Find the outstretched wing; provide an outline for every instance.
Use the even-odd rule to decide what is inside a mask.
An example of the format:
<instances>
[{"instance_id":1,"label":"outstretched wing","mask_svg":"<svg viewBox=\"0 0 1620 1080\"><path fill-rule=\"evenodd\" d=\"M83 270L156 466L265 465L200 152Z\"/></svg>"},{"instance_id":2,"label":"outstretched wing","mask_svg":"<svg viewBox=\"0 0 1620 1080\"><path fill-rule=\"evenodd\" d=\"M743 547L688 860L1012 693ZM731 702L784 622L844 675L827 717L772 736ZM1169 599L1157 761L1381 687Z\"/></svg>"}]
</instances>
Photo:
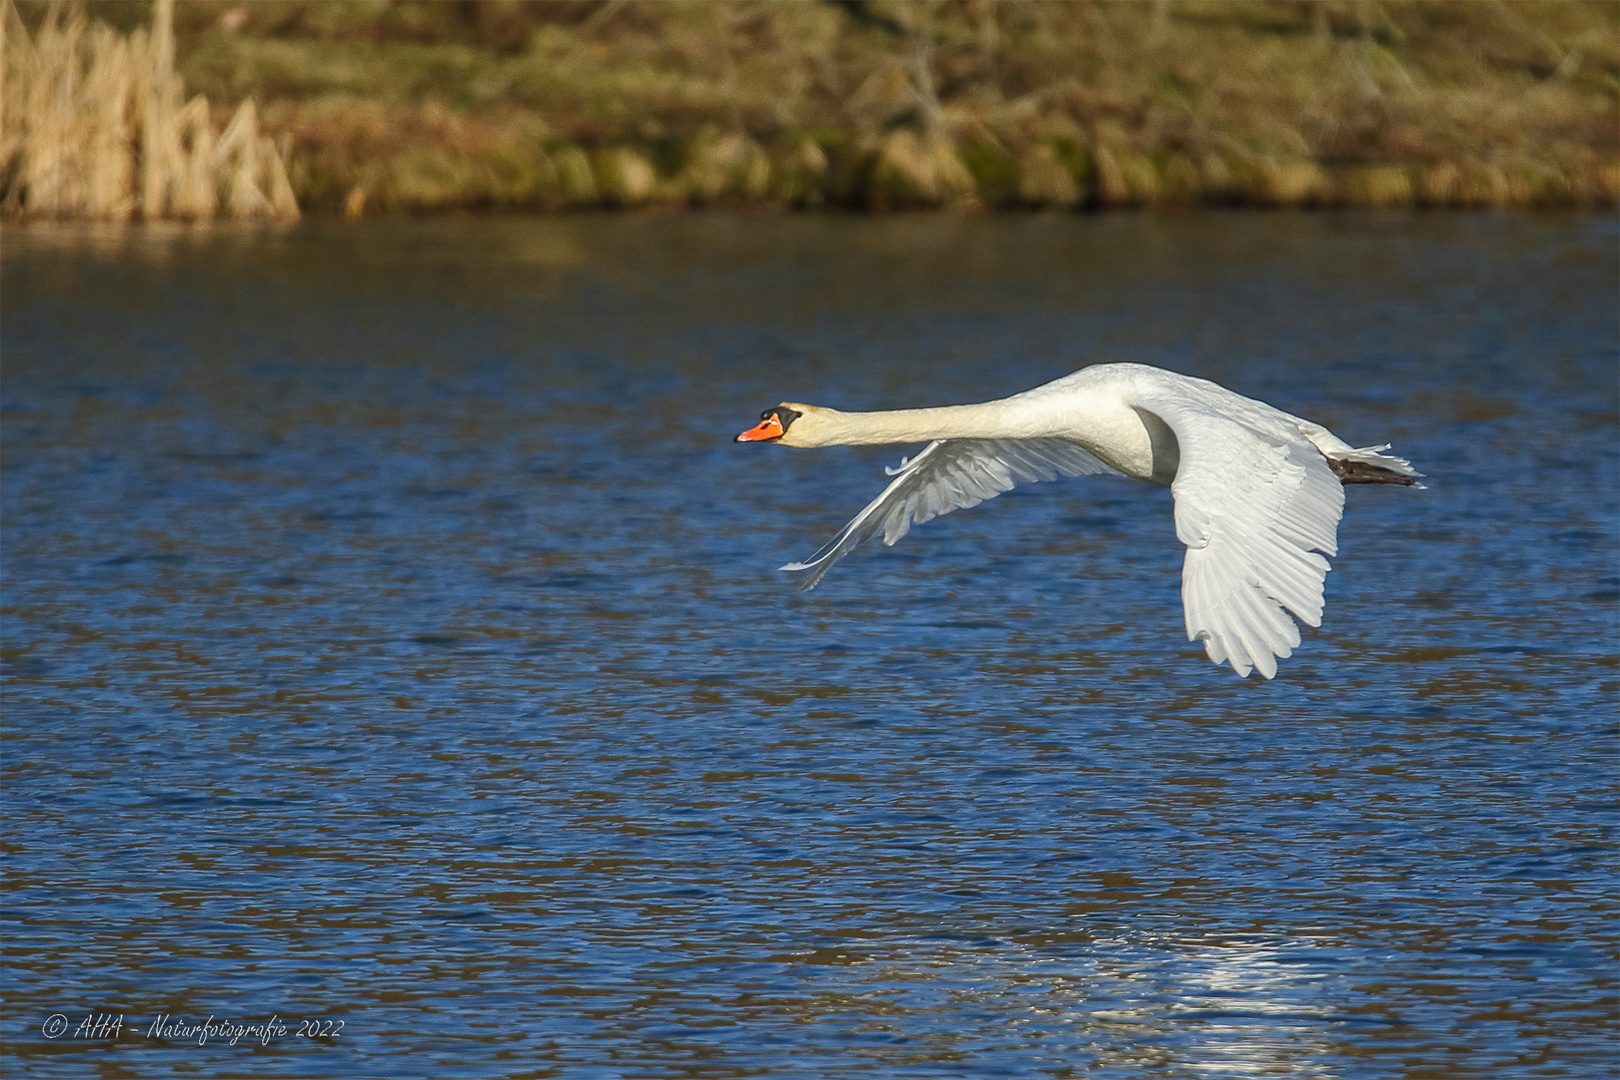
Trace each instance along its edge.
<instances>
[{"instance_id":1,"label":"outstretched wing","mask_svg":"<svg viewBox=\"0 0 1620 1080\"><path fill-rule=\"evenodd\" d=\"M1305 439L1262 434L1200 402L1169 393L1140 393L1133 404L1160 417L1179 440L1180 463L1173 485L1177 536L1186 546L1182 591L1189 640L1201 640L1212 662L1228 661L1241 677L1254 668L1269 680L1276 674L1276 658L1289 656L1301 639L1289 612L1313 628L1321 623L1324 578L1330 567L1325 555L1336 555L1336 528L1344 503L1343 487L1320 452Z\"/></svg>"},{"instance_id":2,"label":"outstretched wing","mask_svg":"<svg viewBox=\"0 0 1620 1080\"><path fill-rule=\"evenodd\" d=\"M1058 477L1115 472L1087 451L1060 438L1027 439L953 439L932 442L898 469L887 470L895 479L820 550L807 561L786 564L781 570L810 572L802 587L812 589L837 560L881 531L886 547L898 541L911 527L956 509L969 508L1012 488L1019 482L1051 481Z\"/></svg>"}]
</instances>

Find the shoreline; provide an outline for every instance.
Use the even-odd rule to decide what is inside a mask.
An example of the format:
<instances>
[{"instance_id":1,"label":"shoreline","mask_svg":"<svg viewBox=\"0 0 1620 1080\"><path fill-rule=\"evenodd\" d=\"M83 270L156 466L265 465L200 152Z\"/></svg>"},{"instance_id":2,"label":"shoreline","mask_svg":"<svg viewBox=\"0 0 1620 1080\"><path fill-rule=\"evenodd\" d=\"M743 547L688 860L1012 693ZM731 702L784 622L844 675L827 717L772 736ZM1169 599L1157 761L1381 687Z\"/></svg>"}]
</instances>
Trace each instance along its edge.
<instances>
[{"instance_id":1,"label":"shoreline","mask_svg":"<svg viewBox=\"0 0 1620 1080\"><path fill-rule=\"evenodd\" d=\"M1132 209L1620 208L1620 7L1566 0L1537 4L1534 25L1513 5L1175 0L1008 4L907 2L769 4L597 2L371 5L199 2L57 7L5 0L8 57L53 38L60 86L88 86L122 40L150 51L150 69L128 73L133 104L108 132L64 121L31 143L18 63L8 63L5 146L0 146L0 210L5 216L170 217L338 215L703 209L820 211L1093 212ZM38 162L74 131L87 179L108 146L127 146L131 162L106 194L78 196ZM240 157L208 177L200 163L234 138ZM232 122L220 133L207 102L225 102ZM152 180L153 146L165 147L164 179ZM167 97L135 99L169 79ZM136 129L169 124L156 143ZM109 111L91 98L85 114Z\"/></svg>"}]
</instances>

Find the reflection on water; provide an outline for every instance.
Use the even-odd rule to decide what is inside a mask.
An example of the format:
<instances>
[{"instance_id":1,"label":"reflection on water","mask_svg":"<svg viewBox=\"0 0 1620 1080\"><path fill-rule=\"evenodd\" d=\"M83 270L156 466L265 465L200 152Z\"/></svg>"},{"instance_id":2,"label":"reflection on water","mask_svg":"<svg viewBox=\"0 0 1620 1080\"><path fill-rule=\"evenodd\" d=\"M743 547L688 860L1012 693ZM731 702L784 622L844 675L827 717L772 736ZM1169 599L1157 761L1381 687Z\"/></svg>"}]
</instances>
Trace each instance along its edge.
<instances>
[{"instance_id":1,"label":"reflection on water","mask_svg":"<svg viewBox=\"0 0 1620 1080\"><path fill-rule=\"evenodd\" d=\"M1276 215L1084 219L601 218L384 222L253 231L31 226L4 233L4 594L7 1057L22 1074L737 1076L1592 1076L1613 1059L1616 547L1615 228L1600 220L1503 215ZM1169 493L1109 477L1039 486L920 527L893 550L850 559L805 597L771 568L808 553L879 489L900 448L803 452L730 444L738 427L783 397L863 409L974 400L1029 387L1086 363L1125 359L1202 374L1324 423L1357 445L1389 440L1432 479L1428 492L1351 489L1324 621L1270 684L1238 681L1183 640ZM145 1034L156 1016L342 1020L340 1038L193 1043ZM124 1015L118 1039L46 1038L47 1016Z\"/></svg>"}]
</instances>

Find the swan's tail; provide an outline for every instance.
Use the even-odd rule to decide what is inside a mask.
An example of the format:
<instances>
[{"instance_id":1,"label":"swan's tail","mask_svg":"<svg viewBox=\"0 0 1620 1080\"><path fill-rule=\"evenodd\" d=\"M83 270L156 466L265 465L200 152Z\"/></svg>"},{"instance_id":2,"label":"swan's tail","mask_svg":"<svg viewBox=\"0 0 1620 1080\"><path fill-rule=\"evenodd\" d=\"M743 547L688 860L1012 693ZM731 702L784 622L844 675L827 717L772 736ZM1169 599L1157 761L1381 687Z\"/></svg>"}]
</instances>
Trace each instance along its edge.
<instances>
[{"instance_id":1,"label":"swan's tail","mask_svg":"<svg viewBox=\"0 0 1620 1080\"><path fill-rule=\"evenodd\" d=\"M1358 448L1332 454L1324 454L1331 469L1344 485L1355 484L1395 484L1425 488L1418 480L1424 475L1415 470L1406 459L1381 452L1389 449L1389 443L1374 447Z\"/></svg>"}]
</instances>

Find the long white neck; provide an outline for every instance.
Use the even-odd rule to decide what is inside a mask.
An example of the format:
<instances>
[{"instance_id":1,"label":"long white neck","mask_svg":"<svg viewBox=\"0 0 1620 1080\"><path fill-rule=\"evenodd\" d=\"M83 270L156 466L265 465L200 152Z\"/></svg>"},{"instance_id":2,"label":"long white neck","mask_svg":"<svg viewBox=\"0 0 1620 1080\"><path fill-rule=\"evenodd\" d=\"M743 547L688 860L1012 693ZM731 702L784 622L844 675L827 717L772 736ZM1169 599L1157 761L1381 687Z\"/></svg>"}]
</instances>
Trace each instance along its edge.
<instances>
[{"instance_id":1,"label":"long white neck","mask_svg":"<svg viewBox=\"0 0 1620 1080\"><path fill-rule=\"evenodd\" d=\"M795 422L787 442L803 446L860 445L921 442L951 438L1027 438L1046 434L1050 425L1028 411L1009 408L1005 400L978 404L889 411L847 412L821 407Z\"/></svg>"},{"instance_id":2,"label":"long white neck","mask_svg":"<svg viewBox=\"0 0 1620 1080\"><path fill-rule=\"evenodd\" d=\"M1138 386L1167 384L1190 393L1212 385L1140 365L1095 365L1013 396L977 404L875 412L848 412L790 401L782 404L796 413L780 441L785 446L803 447L924 442L953 439L1061 439L1082 447L1106 464L1127 475L1168 485L1178 473L1180 447L1172 430L1156 416L1131 404ZM1228 391L1215 387L1215 392L1240 401Z\"/></svg>"}]
</instances>

